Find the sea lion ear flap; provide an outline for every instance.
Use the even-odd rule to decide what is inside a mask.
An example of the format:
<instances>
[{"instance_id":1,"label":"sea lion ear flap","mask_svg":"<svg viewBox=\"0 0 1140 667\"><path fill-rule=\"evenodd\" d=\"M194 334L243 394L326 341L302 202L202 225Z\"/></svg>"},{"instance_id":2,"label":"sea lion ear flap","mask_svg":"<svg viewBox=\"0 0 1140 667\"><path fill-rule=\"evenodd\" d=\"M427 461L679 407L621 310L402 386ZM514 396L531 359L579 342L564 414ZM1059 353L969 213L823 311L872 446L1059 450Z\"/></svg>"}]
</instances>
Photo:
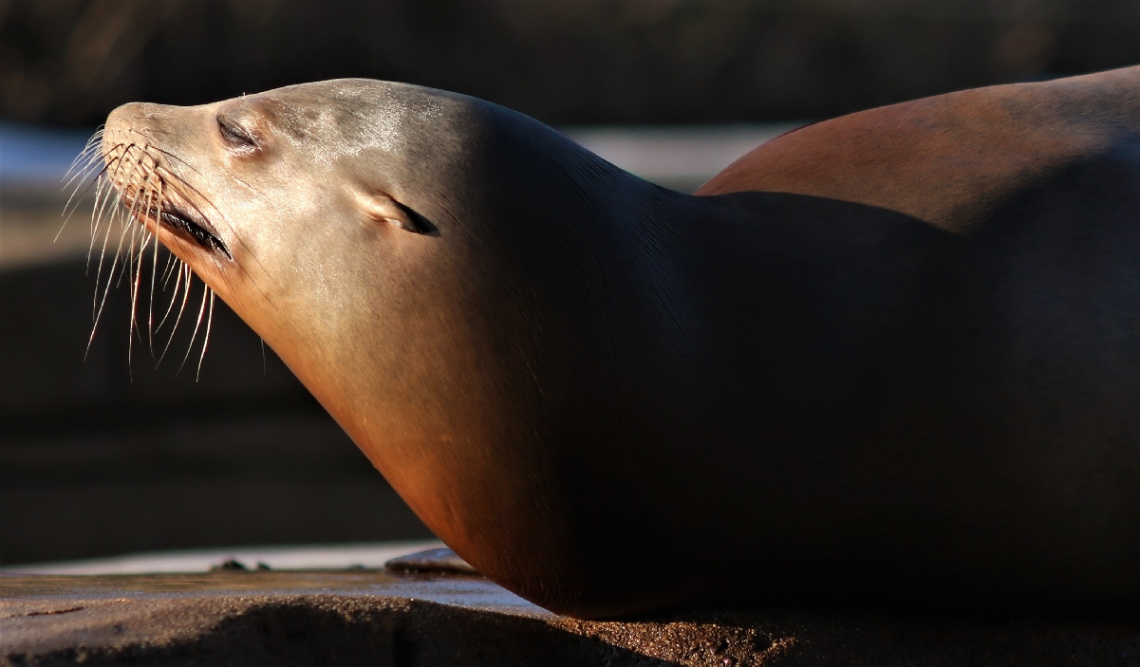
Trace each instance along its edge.
<instances>
[{"instance_id":1,"label":"sea lion ear flap","mask_svg":"<svg viewBox=\"0 0 1140 667\"><path fill-rule=\"evenodd\" d=\"M430 233L428 229L418 220L419 216L387 195L382 193L361 194L358 198L361 206L368 217L377 223L390 225L413 233L422 234Z\"/></svg>"}]
</instances>

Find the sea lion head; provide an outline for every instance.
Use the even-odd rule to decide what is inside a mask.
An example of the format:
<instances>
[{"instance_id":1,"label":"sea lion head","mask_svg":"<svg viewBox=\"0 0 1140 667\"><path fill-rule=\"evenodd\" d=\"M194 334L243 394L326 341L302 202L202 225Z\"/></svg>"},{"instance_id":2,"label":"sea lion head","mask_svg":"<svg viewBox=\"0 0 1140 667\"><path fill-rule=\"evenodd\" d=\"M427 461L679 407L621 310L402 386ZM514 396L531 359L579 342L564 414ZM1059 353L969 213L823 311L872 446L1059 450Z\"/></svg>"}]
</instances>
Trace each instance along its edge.
<instances>
[{"instance_id":1,"label":"sea lion head","mask_svg":"<svg viewBox=\"0 0 1140 667\"><path fill-rule=\"evenodd\" d=\"M543 210L521 211L526 189L561 177L541 155L553 149L586 163L592 156L531 119L480 100L411 85L364 80L337 80L288 87L202 106L180 107L135 103L119 107L109 117L102 139L107 174L127 208L295 367L309 363L322 367L346 353L360 362L376 347L377 321L396 328L416 318L439 316L429 313L433 290L448 290L452 307L474 288L483 289L496 279L472 277L476 260L485 272L529 240L522 221L544 224L545 232L532 238L550 238L554 216ZM561 172L574 171L573 159L562 161ZM401 336L384 335L389 350Z\"/></svg>"},{"instance_id":2,"label":"sea lion head","mask_svg":"<svg viewBox=\"0 0 1140 667\"><path fill-rule=\"evenodd\" d=\"M486 574L542 600L570 585L573 555L566 515L548 509L577 493L574 469L554 470L550 434L565 431L567 440L601 442L601 436L553 426L552 419L582 425L585 411L616 405L590 377L611 383L613 318L596 306L607 283L617 310L627 289L630 304L642 303L637 261L652 262L651 243L616 242L635 233L640 194L654 188L608 164L537 121L487 102L418 86L362 80L338 80L289 87L196 107L127 104L111 113L102 138L105 172L128 211L215 291L276 351L432 529ZM653 321L645 332L629 331L632 346L647 347ZM520 568L516 555L541 565ZM618 418L594 421L608 431ZM556 395L565 415L545 399Z\"/></svg>"},{"instance_id":3,"label":"sea lion head","mask_svg":"<svg viewBox=\"0 0 1140 667\"><path fill-rule=\"evenodd\" d=\"M108 176L133 214L227 301L246 298L237 282L254 280L262 297L274 300L304 298L305 292L332 290L329 280L344 271L323 271L329 262L356 267L355 256L366 266L382 263L378 252L398 253L436 245L418 236L441 236L441 228L458 222L433 185L448 185L449 201L457 202L453 174L469 169L469 155L479 147L479 101L414 86L359 80L342 80L295 86L202 106L182 107L135 103L117 108L108 119L102 141Z\"/></svg>"}]
</instances>

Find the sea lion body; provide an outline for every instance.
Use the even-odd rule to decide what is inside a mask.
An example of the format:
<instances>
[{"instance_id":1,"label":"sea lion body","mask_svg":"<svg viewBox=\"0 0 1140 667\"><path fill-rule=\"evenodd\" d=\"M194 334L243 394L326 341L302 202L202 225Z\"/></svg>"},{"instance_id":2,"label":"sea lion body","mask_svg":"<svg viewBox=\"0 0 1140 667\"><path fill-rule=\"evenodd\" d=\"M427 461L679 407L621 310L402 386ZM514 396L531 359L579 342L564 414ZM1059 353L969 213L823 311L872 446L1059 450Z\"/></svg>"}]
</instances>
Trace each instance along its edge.
<instances>
[{"instance_id":1,"label":"sea lion body","mask_svg":"<svg viewBox=\"0 0 1140 667\"><path fill-rule=\"evenodd\" d=\"M1140 67L1073 79L981 89L874 110L803 128L760 147L691 196L664 190L619 170L534 120L477 99L400 84L349 79L296 86L195 108L129 104L110 115L103 140L108 172L128 202L146 201L139 185L162 182L162 209L194 224L160 222L136 203L139 217L274 348L430 528L485 575L542 606L574 616L603 617L683 605L828 600L917 603L942 608L1041 605L1067 610L1140 600L1140 201Z\"/></svg>"}]
</instances>

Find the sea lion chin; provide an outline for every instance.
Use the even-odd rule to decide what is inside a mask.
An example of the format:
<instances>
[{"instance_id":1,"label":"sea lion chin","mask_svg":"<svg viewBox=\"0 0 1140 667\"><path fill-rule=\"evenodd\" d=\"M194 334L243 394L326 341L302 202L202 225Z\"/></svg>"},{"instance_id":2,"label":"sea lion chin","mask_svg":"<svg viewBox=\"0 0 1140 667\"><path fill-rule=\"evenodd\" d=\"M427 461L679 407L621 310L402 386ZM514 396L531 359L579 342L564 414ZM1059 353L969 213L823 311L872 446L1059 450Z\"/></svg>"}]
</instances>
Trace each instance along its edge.
<instances>
[{"instance_id":1,"label":"sea lion chin","mask_svg":"<svg viewBox=\"0 0 1140 667\"><path fill-rule=\"evenodd\" d=\"M224 299L284 360L426 524L483 574L549 610L602 618L684 605L858 600L946 607L1085 609L1140 599L1140 280L1140 67L1089 76L973 90L873 110L809 126L760 146L691 196L662 189L625 173L531 118L477 99L409 85L361 80L316 82L191 108L129 103L110 114L102 140L106 179L138 220Z\"/></svg>"}]
</instances>

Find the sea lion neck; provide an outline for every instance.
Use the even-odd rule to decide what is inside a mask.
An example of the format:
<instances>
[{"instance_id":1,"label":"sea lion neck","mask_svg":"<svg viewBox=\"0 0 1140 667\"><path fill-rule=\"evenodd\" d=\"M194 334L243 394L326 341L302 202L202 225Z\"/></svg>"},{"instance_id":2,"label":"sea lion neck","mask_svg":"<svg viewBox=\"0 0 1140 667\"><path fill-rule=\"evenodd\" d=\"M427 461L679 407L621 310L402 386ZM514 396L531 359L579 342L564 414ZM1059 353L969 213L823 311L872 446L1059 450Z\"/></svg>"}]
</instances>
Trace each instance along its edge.
<instances>
[{"instance_id":1,"label":"sea lion neck","mask_svg":"<svg viewBox=\"0 0 1140 667\"><path fill-rule=\"evenodd\" d=\"M475 431L452 423L465 408L473 413L505 415L542 408L512 399L514 406L493 405L502 386L497 378L518 373L489 366L526 364L524 351L547 345L549 336L577 337L605 348L605 330L595 314L576 318L550 310L542 303L555 299L573 312L600 294L622 306L666 315L672 306L660 303L660 293L681 293L677 280L654 274L675 262L664 239L684 219L680 209L709 209L709 215L727 215L696 198L660 188L621 170L540 123L496 107L463 149L477 168L463 174L461 187L433 197L438 180L421 178L415 192L401 202L439 229L438 236L423 238L398 237L399 253L374 258L388 278L374 281L370 268L354 271L361 281L385 286L384 298L343 314L350 321L323 345L296 345L296 353L279 350L300 375L324 373L323 368L366 364L387 370L369 375L367 387L349 373L336 383L323 382L315 393L376 463L406 444L411 449L452 446ZM528 381L537 396L553 381L533 362ZM433 306L444 296L457 307L442 313ZM464 386L457 378L492 381L488 386ZM524 429L536 420L521 417L511 428ZM442 412L428 420L421 416L434 405ZM507 428L504 424L484 422L480 427ZM400 336L384 330L389 325L404 331ZM452 441L453 445L426 444L437 439ZM663 325L664 332L677 330L676 323ZM472 280L471 267L478 267L479 280ZM406 424L406 416L417 416L416 425ZM311 362L290 362L294 358L309 357Z\"/></svg>"}]
</instances>

